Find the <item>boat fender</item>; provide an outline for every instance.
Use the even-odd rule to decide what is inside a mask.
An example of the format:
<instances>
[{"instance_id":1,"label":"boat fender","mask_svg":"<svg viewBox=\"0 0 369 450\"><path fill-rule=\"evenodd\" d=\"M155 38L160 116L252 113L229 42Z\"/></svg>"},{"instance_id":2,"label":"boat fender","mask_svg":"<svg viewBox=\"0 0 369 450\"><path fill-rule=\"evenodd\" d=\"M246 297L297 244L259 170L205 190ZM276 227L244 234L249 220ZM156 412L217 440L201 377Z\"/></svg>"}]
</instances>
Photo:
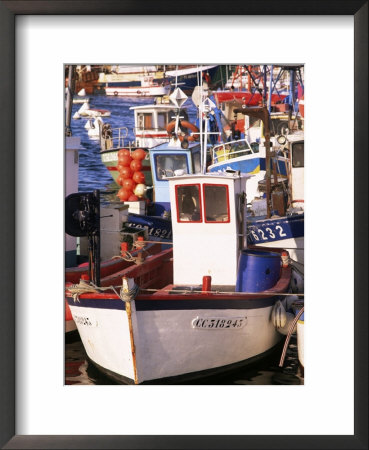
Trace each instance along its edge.
<instances>
[{"instance_id":1,"label":"boat fender","mask_svg":"<svg viewBox=\"0 0 369 450\"><path fill-rule=\"evenodd\" d=\"M271 318L272 322L276 329L280 334L287 335L289 331L291 325L295 317L294 314L287 312L286 311L281 301L279 299L275 304L273 308Z\"/></svg>"},{"instance_id":2,"label":"boat fender","mask_svg":"<svg viewBox=\"0 0 369 450\"><path fill-rule=\"evenodd\" d=\"M273 324L277 329L279 328L283 328L285 325L287 320L286 311L281 301L279 300L278 300L273 307L272 311L271 318Z\"/></svg>"}]
</instances>

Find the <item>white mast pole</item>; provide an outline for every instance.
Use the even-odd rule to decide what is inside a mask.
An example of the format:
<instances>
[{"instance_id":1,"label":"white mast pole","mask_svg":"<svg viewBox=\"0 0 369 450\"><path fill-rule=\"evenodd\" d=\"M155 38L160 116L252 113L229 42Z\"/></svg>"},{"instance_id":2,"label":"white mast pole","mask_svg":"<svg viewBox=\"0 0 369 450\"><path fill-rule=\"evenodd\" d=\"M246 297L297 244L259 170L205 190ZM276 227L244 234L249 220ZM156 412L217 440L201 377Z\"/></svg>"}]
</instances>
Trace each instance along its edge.
<instances>
[{"instance_id":1,"label":"white mast pole","mask_svg":"<svg viewBox=\"0 0 369 450\"><path fill-rule=\"evenodd\" d=\"M203 113L202 100L202 85L201 80L199 85L200 87L200 91L199 110L199 117L200 133L199 137L200 145L201 167L202 169L204 165L203 156L203 143L202 139L203 135L203 124L202 117ZM203 172L203 170L200 171Z\"/></svg>"}]
</instances>

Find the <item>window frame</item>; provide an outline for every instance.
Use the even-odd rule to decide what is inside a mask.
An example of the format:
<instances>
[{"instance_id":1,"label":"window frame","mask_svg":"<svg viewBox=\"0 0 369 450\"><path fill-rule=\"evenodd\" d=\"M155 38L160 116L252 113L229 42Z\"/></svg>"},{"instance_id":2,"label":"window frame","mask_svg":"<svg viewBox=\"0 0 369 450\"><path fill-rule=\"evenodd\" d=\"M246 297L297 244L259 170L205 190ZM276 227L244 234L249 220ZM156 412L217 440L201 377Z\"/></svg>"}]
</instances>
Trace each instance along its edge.
<instances>
[{"instance_id":1,"label":"window frame","mask_svg":"<svg viewBox=\"0 0 369 450\"><path fill-rule=\"evenodd\" d=\"M292 143L291 148L291 163L292 169L303 169L304 167L304 141L296 141ZM302 152L303 156L303 165L295 165L295 160L299 160L299 158L295 156L294 146L298 144L303 145L303 148Z\"/></svg>"},{"instance_id":2,"label":"window frame","mask_svg":"<svg viewBox=\"0 0 369 450\"><path fill-rule=\"evenodd\" d=\"M157 170L158 166L157 158L162 156L167 157L172 156L183 156L185 157L186 169L187 170L186 174L190 174L190 166L187 153L174 153L164 152L162 153L155 153L153 156L154 169L155 181L162 182L168 182L168 178L160 178L159 179Z\"/></svg>"},{"instance_id":3,"label":"window frame","mask_svg":"<svg viewBox=\"0 0 369 450\"><path fill-rule=\"evenodd\" d=\"M176 201L177 219L177 223L186 224L193 223L200 224L198 223L203 223L203 212L202 197L202 193L201 184L199 183L192 183L190 184L179 184L175 185L175 197ZM199 205L200 219L197 221L191 221L181 220L179 214L180 214L179 210L178 197L178 188L180 188L181 187L196 187L198 188L199 198Z\"/></svg>"},{"instance_id":4,"label":"window frame","mask_svg":"<svg viewBox=\"0 0 369 450\"><path fill-rule=\"evenodd\" d=\"M226 184L222 184L204 183L202 188L203 192L203 197L204 221L205 223L214 224L221 224L230 223L231 221L230 207L229 196L229 186ZM206 205L205 188L208 186L212 186L212 187L216 186L221 187L225 187L226 189L226 196L227 206L228 220L226 221L208 221L206 218Z\"/></svg>"}]
</instances>

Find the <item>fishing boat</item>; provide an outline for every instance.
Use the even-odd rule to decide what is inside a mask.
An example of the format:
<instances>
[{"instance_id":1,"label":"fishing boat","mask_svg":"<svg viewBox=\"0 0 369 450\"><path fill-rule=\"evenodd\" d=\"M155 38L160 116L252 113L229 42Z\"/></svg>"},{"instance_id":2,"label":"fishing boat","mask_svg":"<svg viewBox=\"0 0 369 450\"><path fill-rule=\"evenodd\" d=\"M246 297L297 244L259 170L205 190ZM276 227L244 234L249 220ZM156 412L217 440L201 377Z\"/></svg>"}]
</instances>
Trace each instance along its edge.
<instances>
[{"instance_id":1,"label":"fishing boat","mask_svg":"<svg viewBox=\"0 0 369 450\"><path fill-rule=\"evenodd\" d=\"M204 66L200 65L178 65L172 68L167 68L165 72L165 76L170 83L176 87L180 87L183 92L191 93L196 86L198 86L204 82L211 88L212 83L212 79L216 73L218 69L219 65L208 65Z\"/></svg>"},{"instance_id":2,"label":"fishing boat","mask_svg":"<svg viewBox=\"0 0 369 450\"><path fill-rule=\"evenodd\" d=\"M259 127L259 137L250 144L246 138L242 138L214 146L212 150L212 163L208 168L209 172L232 171L239 171L255 175L248 187L248 200L251 214L248 219L248 238L251 245L288 248L292 259L297 263L302 272L304 260L303 242L304 238L304 136L302 130L297 130L292 133L270 138L270 115L266 106L258 107L244 107L234 110L234 113L252 117L262 122L263 126Z\"/></svg>"},{"instance_id":3,"label":"fishing boat","mask_svg":"<svg viewBox=\"0 0 369 450\"><path fill-rule=\"evenodd\" d=\"M100 87L105 90L107 88L121 88L134 87L139 88L141 85L142 78L148 77L152 78L155 84L161 84L165 79L165 73L163 69L158 66L154 65L137 66L131 65L112 65L109 71L101 72L99 74L98 82Z\"/></svg>"},{"instance_id":4,"label":"fishing boat","mask_svg":"<svg viewBox=\"0 0 369 450\"><path fill-rule=\"evenodd\" d=\"M274 173L271 184L269 194L267 194L266 182L259 182L259 188L261 196L253 200L250 207L252 214L249 220L248 228L249 232L248 238L251 245L288 248L292 259L299 271L303 273L304 259L304 138L302 133L297 132L280 138L281 145L279 159L280 163L284 161L287 174L287 178L283 180ZM267 206L269 200L269 213Z\"/></svg>"},{"instance_id":5,"label":"fishing boat","mask_svg":"<svg viewBox=\"0 0 369 450\"><path fill-rule=\"evenodd\" d=\"M98 255L100 262L99 274L103 278L128 267L138 259L139 247L130 246L130 252L121 257L121 249L122 243L131 242L133 238L139 242L149 238L149 232L137 226L131 220L127 205L121 203L107 207L99 208L100 222L98 239L102 244L102 248ZM94 275L91 271L91 267L87 260L94 257L93 250L93 241L97 236L88 236L87 230L82 231L77 218L70 218L66 223L66 238L67 246L72 239L78 238L78 262L75 254L74 264L68 263L65 270L65 281L66 285L94 279ZM66 197L65 204L66 217L70 217L77 208L83 209L84 213L90 209L91 199L87 194L83 198L84 206L81 206L81 196L71 193ZM76 325L67 302L65 300L65 334L67 340L71 340L75 337ZM162 247L153 242L148 242L145 247L145 255L154 255L160 251ZM76 247L74 243L74 252L76 255ZM78 188L78 179L75 187Z\"/></svg>"},{"instance_id":6,"label":"fishing boat","mask_svg":"<svg viewBox=\"0 0 369 450\"><path fill-rule=\"evenodd\" d=\"M105 87L105 91L106 95L111 96L139 97L150 97L163 96L168 95L171 89L171 84L164 82L160 83L154 82L154 77L150 76L146 76L141 79L139 86L130 86L120 87L116 86L112 87Z\"/></svg>"},{"instance_id":7,"label":"fishing boat","mask_svg":"<svg viewBox=\"0 0 369 450\"><path fill-rule=\"evenodd\" d=\"M99 369L118 382L131 384L154 383L178 383L226 373L267 355L280 341L282 336L270 318L277 300L285 301L289 292L291 269L283 254L276 252L247 249L247 234L244 216L246 209L246 184L250 176L237 173L227 174L176 174L169 178L170 203L172 214L173 246L145 259L144 246L139 263L105 277L99 277L99 258L92 258L92 272L98 278L88 285L66 286L66 297L88 357ZM94 206L80 221L86 229L86 219L90 218L87 229L98 237L98 217ZM82 217L77 209L70 215L75 218Z\"/></svg>"},{"instance_id":8,"label":"fishing boat","mask_svg":"<svg viewBox=\"0 0 369 450\"><path fill-rule=\"evenodd\" d=\"M102 129L100 141L100 151L101 159L103 163L109 171L115 182L119 176L118 165L118 151L127 148L132 152L136 149L141 148L145 150L147 155L143 162L143 170L145 174L145 182L149 187L152 183L152 178L149 159L148 150L158 145L170 141L170 136L167 131L168 124L173 121L173 117L179 116L184 118L188 117L185 109L178 109L172 104L156 104L130 107L134 114L134 142L127 141L128 133L128 128L123 126L122 127L112 128L107 122Z\"/></svg>"},{"instance_id":9,"label":"fishing boat","mask_svg":"<svg viewBox=\"0 0 369 450\"><path fill-rule=\"evenodd\" d=\"M109 117L112 113L108 110L96 108L91 108L88 103L89 102L84 102L80 109L73 115L73 119L77 119L81 117L88 117L92 118L101 117Z\"/></svg>"}]
</instances>

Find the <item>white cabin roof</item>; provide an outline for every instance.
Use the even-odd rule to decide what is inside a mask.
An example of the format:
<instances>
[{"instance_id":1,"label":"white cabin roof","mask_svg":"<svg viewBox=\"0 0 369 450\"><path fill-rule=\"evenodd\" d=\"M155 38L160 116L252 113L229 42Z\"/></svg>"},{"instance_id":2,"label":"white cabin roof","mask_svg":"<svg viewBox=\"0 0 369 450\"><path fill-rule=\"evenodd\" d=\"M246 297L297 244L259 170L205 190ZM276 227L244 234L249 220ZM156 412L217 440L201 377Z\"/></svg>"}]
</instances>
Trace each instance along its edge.
<instances>
[{"instance_id":1,"label":"white cabin roof","mask_svg":"<svg viewBox=\"0 0 369 450\"><path fill-rule=\"evenodd\" d=\"M169 180L173 180L178 179L183 180L200 179L198 178L205 179L221 179L226 180L244 178L246 179L251 177L254 176L246 173L230 172L225 172L221 171L223 172L208 172L205 174L198 173L196 174L187 174L170 177L166 178Z\"/></svg>"},{"instance_id":2,"label":"white cabin roof","mask_svg":"<svg viewBox=\"0 0 369 450\"><path fill-rule=\"evenodd\" d=\"M173 104L153 104L151 105L147 105L133 106L128 109L133 110L151 110L155 109L162 110L172 110L178 108ZM181 107L181 109L186 109L183 107Z\"/></svg>"}]
</instances>

